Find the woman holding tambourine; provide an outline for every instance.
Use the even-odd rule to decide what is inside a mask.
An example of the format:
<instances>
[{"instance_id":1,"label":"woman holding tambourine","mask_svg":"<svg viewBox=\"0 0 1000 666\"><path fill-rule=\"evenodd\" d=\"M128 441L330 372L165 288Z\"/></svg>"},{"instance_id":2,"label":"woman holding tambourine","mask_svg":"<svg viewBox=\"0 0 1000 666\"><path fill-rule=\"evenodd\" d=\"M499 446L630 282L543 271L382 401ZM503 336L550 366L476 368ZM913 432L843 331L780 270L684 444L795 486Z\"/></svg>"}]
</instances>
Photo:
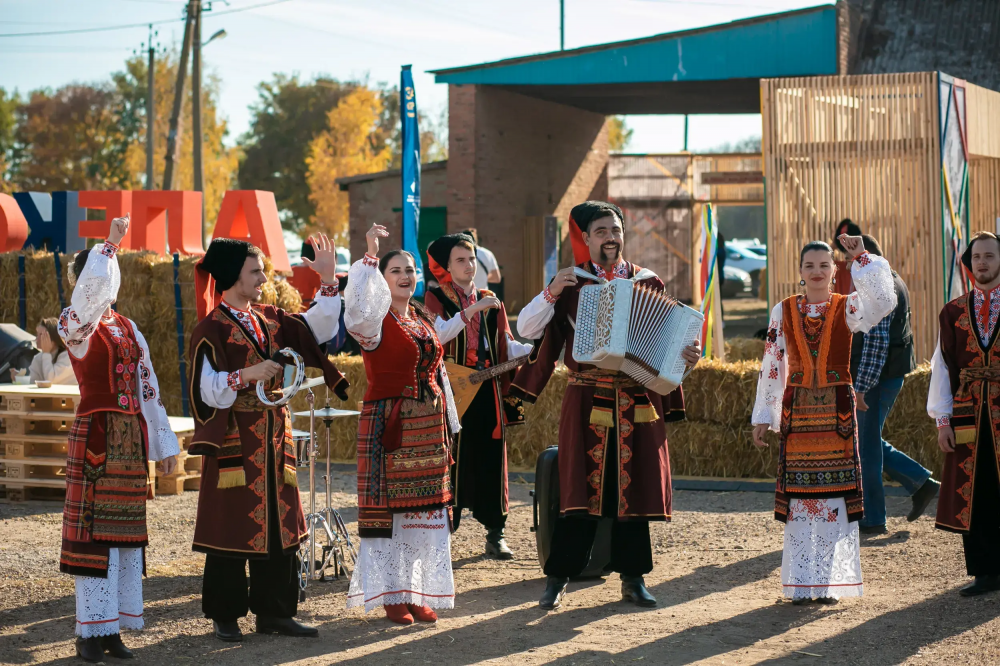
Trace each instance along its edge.
<instances>
[{"instance_id":1,"label":"woman holding tambourine","mask_svg":"<svg viewBox=\"0 0 1000 666\"><path fill-rule=\"evenodd\" d=\"M364 606L366 612L383 605L390 620L402 624L437 621L434 609L454 608L454 589L450 555L451 439L460 427L448 379L442 362L443 350L430 319L419 303L410 302L417 283L415 261L407 251L392 250L379 259L379 239L389 236L385 228L375 224L367 233L368 253L350 268L345 298L345 327L361 344L368 382L358 433L358 487L360 551L348 594L347 607Z\"/></svg>"}]
</instances>

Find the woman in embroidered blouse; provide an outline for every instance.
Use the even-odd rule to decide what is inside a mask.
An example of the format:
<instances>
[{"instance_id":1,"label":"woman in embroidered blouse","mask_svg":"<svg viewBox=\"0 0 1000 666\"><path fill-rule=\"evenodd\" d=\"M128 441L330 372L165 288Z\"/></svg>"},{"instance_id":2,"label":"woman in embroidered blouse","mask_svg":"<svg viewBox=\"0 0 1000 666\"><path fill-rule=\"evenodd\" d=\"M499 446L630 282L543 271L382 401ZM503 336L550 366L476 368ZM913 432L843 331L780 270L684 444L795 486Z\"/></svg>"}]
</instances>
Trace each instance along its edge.
<instances>
[{"instance_id":1,"label":"woman in embroidered blouse","mask_svg":"<svg viewBox=\"0 0 1000 666\"><path fill-rule=\"evenodd\" d=\"M106 243L76 255L70 277L74 284L71 303L59 317L58 334L68 347L81 395L68 446L60 571L76 575L76 653L87 662L102 662L106 651L119 659L133 656L120 638L120 629L143 629L142 573L144 560L143 549L148 542L146 519L147 461L161 461L160 472L168 475L175 467L179 447L161 400L147 342L133 322L112 310L121 281L117 257L118 244L129 228L129 217L113 219Z\"/></svg>"},{"instance_id":2,"label":"woman in embroidered blouse","mask_svg":"<svg viewBox=\"0 0 1000 666\"><path fill-rule=\"evenodd\" d=\"M384 227L375 224L367 233L368 253L349 269L344 318L347 330L361 344L368 382L358 433L358 485L360 552L348 594L347 607L364 605L366 612L382 605L391 621L408 625L415 619L432 623L438 618L432 608L454 608L454 585L451 566L449 506L452 500L450 476L452 436L460 427L442 358L444 351L434 332L434 325L420 305L409 302L416 286L415 262L409 253L394 249L378 260L379 239L389 236Z\"/></svg>"},{"instance_id":3,"label":"woman in embroidered blouse","mask_svg":"<svg viewBox=\"0 0 1000 666\"><path fill-rule=\"evenodd\" d=\"M785 595L798 604L813 600L829 604L844 596L862 596L858 521L863 515L860 464L857 445L855 401L849 369L852 333L867 332L897 306L890 267L884 258L864 253L861 237L842 235L838 238L849 256L855 292L845 296L830 292L835 265L831 246L821 242L809 242L800 252L800 275L805 294L786 298L772 309L752 419L754 443L759 447L767 446L763 438L768 430L781 433L775 508L775 518L785 523L782 581Z\"/></svg>"}]
</instances>

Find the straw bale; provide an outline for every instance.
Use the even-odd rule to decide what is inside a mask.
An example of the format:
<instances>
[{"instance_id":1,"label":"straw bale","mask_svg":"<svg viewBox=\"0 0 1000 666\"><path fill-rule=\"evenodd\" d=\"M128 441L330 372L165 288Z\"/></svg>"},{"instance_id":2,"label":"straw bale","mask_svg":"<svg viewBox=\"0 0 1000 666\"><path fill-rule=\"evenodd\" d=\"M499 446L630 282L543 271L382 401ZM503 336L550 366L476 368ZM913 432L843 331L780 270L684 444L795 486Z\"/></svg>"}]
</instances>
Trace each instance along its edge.
<instances>
[{"instance_id":1,"label":"straw bale","mask_svg":"<svg viewBox=\"0 0 1000 666\"><path fill-rule=\"evenodd\" d=\"M302 298L298 291L283 279L274 280L275 298L275 304L287 312L296 313L300 312L302 308Z\"/></svg>"},{"instance_id":2,"label":"straw bale","mask_svg":"<svg viewBox=\"0 0 1000 666\"><path fill-rule=\"evenodd\" d=\"M763 356L765 341L754 338L736 337L725 340L725 345L726 355L726 359L731 362L738 361L760 361Z\"/></svg>"},{"instance_id":3,"label":"straw bale","mask_svg":"<svg viewBox=\"0 0 1000 666\"><path fill-rule=\"evenodd\" d=\"M48 317L58 317L61 311L58 295L58 284L56 280L54 258L52 253L42 250L28 250L23 253L25 258L26 304L26 327L28 331L33 333L36 326L40 319Z\"/></svg>"},{"instance_id":4,"label":"straw bale","mask_svg":"<svg viewBox=\"0 0 1000 666\"><path fill-rule=\"evenodd\" d=\"M749 425L755 398L760 366L759 361L741 361L730 363L713 360L707 360L698 364L683 385L687 419L735 427Z\"/></svg>"},{"instance_id":5,"label":"straw bale","mask_svg":"<svg viewBox=\"0 0 1000 666\"><path fill-rule=\"evenodd\" d=\"M341 409L358 410L367 387L367 383L363 360L360 356L350 356L342 354L330 358L349 381L348 399L345 403L325 387L314 388L315 406L318 410L328 404L333 407ZM339 462L355 462L357 453L356 444L358 417L348 417L334 420L331 430L331 458ZM304 411L309 409L305 392L300 392L289 402L290 412ZM317 419L316 426L316 435L319 446L319 456L325 457L326 449L326 432L325 425ZM293 417L293 427L298 430L309 431L309 418L305 417ZM320 370L308 369L307 376L312 377L321 375Z\"/></svg>"},{"instance_id":6,"label":"straw bale","mask_svg":"<svg viewBox=\"0 0 1000 666\"><path fill-rule=\"evenodd\" d=\"M883 437L896 448L910 456L936 475L940 473L943 465L944 455L937 446L937 432L935 423L927 414L926 407L930 378L930 363L923 363L913 372L907 376L893 409L889 414L885 426Z\"/></svg>"},{"instance_id":7,"label":"straw bale","mask_svg":"<svg viewBox=\"0 0 1000 666\"><path fill-rule=\"evenodd\" d=\"M15 252L0 253L0 323L9 323L18 324L19 320L18 303L19 295L17 261L19 253Z\"/></svg>"},{"instance_id":8,"label":"straw bale","mask_svg":"<svg viewBox=\"0 0 1000 666\"><path fill-rule=\"evenodd\" d=\"M507 430L508 463L511 468L517 469L534 468L537 457L544 449L557 444L562 401L568 381L568 372L565 366L560 364L553 373L548 383L533 405L525 404L525 424L513 427Z\"/></svg>"},{"instance_id":9,"label":"straw bale","mask_svg":"<svg viewBox=\"0 0 1000 666\"><path fill-rule=\"evenodd\" d=\"M752 442L752 426L746 425L741 427L694 421L681 421L667 424L668 447L672 473L676 475L736 478L774 478L777 470L778 447L776 433L767 434L768 447L762 450L755 447Z\"/></svg>"}]
</instances>

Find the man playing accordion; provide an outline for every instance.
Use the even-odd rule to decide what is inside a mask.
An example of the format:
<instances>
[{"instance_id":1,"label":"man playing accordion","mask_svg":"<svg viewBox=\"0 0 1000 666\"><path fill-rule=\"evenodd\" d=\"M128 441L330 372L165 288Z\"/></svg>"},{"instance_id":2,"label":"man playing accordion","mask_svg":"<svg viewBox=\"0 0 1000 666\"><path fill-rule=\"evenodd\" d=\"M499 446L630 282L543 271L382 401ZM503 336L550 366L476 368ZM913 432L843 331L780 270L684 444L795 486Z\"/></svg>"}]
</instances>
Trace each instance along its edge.
<instances>
[{"instance_id":1,"label":"man playing accordion","mask_svg":"<svg viewBox=\"0 0 1000 666\"><path fill-rule=\"evenodd\" d=\"M651 391L624 374L577 363L572 355L580 290L584 285L570 267L559 272L550 284L521 311L517 324L520 336L538 340L530 359L514 378L510 393L533 403L548 381L565 347L569 381L563 401L558 440L560 512L552 539L551 552L544 567L548 582L539 606L550 610L559 606L569 578L579 575L588 563L601 516L613 519L611 559L607 569L621 574L623 599L644 606L655 606L656 600L646 589L643 576L653 569L648 521L671 519L671 487L665 421L683 419L683 398L680 388L665 397ZM602 279L634 278L641 268L621 258L623 241L623 216L617 205L590 200L573 208L570 219L570 235L577 267ZM685 347L682 356L690 367L700 359L699 345ZM665 288L661 280L654 276L637 282L659 292Z\"/></svg>"}]
</instances>

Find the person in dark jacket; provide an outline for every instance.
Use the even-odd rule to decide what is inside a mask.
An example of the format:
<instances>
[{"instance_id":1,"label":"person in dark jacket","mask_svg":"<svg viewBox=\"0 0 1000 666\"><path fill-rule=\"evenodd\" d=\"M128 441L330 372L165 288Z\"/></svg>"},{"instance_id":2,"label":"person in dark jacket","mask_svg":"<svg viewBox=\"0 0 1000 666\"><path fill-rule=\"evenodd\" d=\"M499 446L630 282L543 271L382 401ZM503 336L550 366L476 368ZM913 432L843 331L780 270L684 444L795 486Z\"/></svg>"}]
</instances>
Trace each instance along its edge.
<instances>
[{"instance_id":1,"label":"person in dark jacket","mask_svg":"<svg viewBox=\"0 0 1000 666\"><path fill-rule=\"evenodd\" d=\"M853 341L851 374L857 396L857 413L864 500L864 516L860 523L861 534L887 534L885 501L882 481L884 472L903 486L911 496L912 507L907 520L916 521L937 494L940 484L931 477L931 472L904 453L895 448L881 436L884 424L904 383L905 375L914 370L916 365L910 316L910 302L907 286L894 270L893 278L897 302L896 310L865 334L856 334ZM882 257L882 248L872 236L865 234L863 240L867 252Z\"/></svg>"}]
</instances>

